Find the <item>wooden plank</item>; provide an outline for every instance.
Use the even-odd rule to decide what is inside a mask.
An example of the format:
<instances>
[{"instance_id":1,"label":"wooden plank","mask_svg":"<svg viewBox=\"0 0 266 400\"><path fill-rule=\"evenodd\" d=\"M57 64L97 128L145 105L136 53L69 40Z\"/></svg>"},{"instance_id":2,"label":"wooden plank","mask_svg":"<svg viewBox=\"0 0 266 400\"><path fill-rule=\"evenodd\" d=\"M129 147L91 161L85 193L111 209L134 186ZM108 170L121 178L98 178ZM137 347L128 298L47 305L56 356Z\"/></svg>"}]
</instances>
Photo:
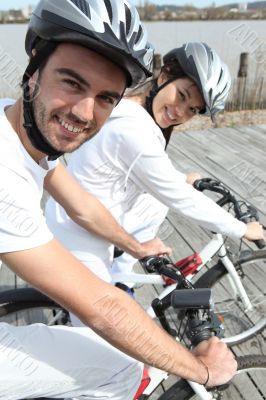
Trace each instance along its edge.
<instances>
[{"instance_id":1,"label":"wooden plank","mask_svg":"<svg viewBox=\"0 0 266 400\"><path fill-rule=\"evenodd\" d=\"M175 158L178 158L179 152L182 152L185 157L191 161L192 167L197 165L201 168L205 168L205 170L210 171L211 176L215 175L218 179L222 181L234 192L243 199L245 198L253 203L259 209L263 216L262 221L266 222L265 214L266 204L266 181L265 172L263 177L261 171L250 163L244 161L235 153L225 156L223 149L216 144L214 149L210 150L207 144L200 141L195 142L189 135L181 135L178 139L178 148L176 144L176 138L172 145L174 151L176 151ZM249 174L252 179L247 176L245 178L245 172L250 170L253 171L254 178L251 174ZM243 169L243 177L239 180L239 172Z\"/></svg>"}]
</instances>

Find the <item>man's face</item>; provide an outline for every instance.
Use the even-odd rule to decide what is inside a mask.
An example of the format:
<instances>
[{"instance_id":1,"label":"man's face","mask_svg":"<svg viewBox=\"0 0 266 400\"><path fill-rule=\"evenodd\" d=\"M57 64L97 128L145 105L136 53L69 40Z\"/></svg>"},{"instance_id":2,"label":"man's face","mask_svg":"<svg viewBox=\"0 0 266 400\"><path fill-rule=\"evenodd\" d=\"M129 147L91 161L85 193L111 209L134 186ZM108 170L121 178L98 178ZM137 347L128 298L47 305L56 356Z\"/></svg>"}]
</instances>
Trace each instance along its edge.
<instances>
[{"instance_id":1,"label":"man's face","mask_svg":"<svg viewBox=\"0 0 266 400\"><path fill-rule=\"evenodd\" d=\"M122 69L100 55L86 48L76 45L64 43L59 45L46 64L40 75L34 74L32 80L37 79L40 86L38 95L33 101L33 106L36 123L40 131L51 146L55 149L62 152L72 152L87 140L93 137L100 129L112 111L124 90L126 85L126 76ZM29 83L34 87L34 82Z\"/></svg>"}]
</instances>

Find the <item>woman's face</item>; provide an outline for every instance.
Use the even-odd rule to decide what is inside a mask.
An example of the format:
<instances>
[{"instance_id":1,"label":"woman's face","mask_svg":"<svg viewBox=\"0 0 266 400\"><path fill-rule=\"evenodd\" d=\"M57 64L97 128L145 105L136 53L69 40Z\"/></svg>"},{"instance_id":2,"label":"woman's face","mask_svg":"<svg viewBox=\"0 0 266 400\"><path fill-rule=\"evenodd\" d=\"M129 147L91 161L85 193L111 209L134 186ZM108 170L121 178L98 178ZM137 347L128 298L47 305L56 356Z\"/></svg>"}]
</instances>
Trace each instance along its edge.
<instances>
[{"instance_id":1,"label":"woman's face","mask_svg":"<svg viewBox=\"0 0 266 400\"><path fill-rule=\"evenodd\" d=\"M161 90L158 93L154 98L153 103L153 111L156 122L162 128L166 128L173 125L184 123L196 115L205 108L205 103L199 90L193 81L187 77L185 78L179 78L168 84ZM158 79L158 84L159 86L169 79L163 72Z\"/></svg>"}]
</instances>

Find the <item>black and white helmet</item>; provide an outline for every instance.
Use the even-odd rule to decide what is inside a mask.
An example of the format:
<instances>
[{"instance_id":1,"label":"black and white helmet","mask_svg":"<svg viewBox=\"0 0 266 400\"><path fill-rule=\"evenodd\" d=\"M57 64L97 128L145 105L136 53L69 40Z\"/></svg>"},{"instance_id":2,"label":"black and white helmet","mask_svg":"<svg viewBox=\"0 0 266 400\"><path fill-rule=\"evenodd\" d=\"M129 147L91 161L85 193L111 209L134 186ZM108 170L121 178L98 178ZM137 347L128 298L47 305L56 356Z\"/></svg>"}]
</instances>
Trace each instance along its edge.
<instances>
[{"instance_id":1,"label":"black and white helmet","mask_svg":"<svg viewBox=\"0 0 266 400\"><path fill-rule=\"evenodd\" d=\"M153 49L147 41L147 35L146 30L140 21L138 13L135 7L126 0L40 0L33 13L29 25L25 43L27 54L31 57L31 50L39 39L43 39L49 42L70 42L79 44L89 48L106 57L125 70L129 78L128 86L132 87L141 82L151 75L151 67L153 56Z\"/></svg>"},{"instance_id":2,"label":"black and white helmet","mask_svg":"<svg viewBox=\"0 0 266 400\"><path fill-rule=\"evenodd\" d=\"M217 53L204 43L200 42L189 42L181 47L174 49L165 55L163 59L164 63L167 63L172 60L177 60L185 74L195 82L202 94L205 101L206 107L204 114L211 117L213 121L215 114L224 109L225 103L228 96L231 83L231 77L227 65L222 62Z\"/></svg>"}]
</instances>

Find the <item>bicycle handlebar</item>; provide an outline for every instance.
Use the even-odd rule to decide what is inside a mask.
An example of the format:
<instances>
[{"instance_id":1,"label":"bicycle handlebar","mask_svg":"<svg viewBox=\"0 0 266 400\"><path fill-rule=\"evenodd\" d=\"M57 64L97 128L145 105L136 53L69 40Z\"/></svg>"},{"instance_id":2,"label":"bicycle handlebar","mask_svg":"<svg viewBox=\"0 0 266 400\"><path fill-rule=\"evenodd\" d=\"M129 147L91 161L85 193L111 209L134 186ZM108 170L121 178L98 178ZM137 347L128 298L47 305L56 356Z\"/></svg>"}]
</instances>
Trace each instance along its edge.
<instances>
[{"instance_id":1,"label":"bicycle handlebar","mask_svg":"<svg viewBox=\"0 0 266 400\"><path fill-rule=\"evenodd\" d=\"M223 326L213 311L213 303L211 299L211 293L210 289L195 289L192 283L187 280L180 270L165 257L153 256L149 256L140 260L141 265L149 273L157 272L170 278L176 281L176 289L161 299L157 298L153 300L152 307L163 328L172 336L178 336L176 330L171 328L167 318L164 312L171 306L179 311L179 318L185 316L188 318L186 329L186 334L193 347L202 341L207 340L214 335L219 337L223 337Z\"/></svg>"},{"instance_id":2,"label":"bicycle handlebar","mask_svg":"<svg viewBox=\"0 0 266 400\"><path fill-rule=\"evenodd\" d=\"M222 196L217 202L218 205L222 207L228 204L232 204L234 209L235 217L239 220L247 223L255 220L259 222L259 218L258 211L254 206L247 202L237 200L230 190L224 186L222 182L215 180L211 178L204 178L197 180L195 180L193 184L194 188L200 191L208 190L214 192L221 194ZM254 240L255 245L260 249L264 248L266 245L264 239ZM245 209L243 212L243 207Z\"/></svg>"}]
</instances>

